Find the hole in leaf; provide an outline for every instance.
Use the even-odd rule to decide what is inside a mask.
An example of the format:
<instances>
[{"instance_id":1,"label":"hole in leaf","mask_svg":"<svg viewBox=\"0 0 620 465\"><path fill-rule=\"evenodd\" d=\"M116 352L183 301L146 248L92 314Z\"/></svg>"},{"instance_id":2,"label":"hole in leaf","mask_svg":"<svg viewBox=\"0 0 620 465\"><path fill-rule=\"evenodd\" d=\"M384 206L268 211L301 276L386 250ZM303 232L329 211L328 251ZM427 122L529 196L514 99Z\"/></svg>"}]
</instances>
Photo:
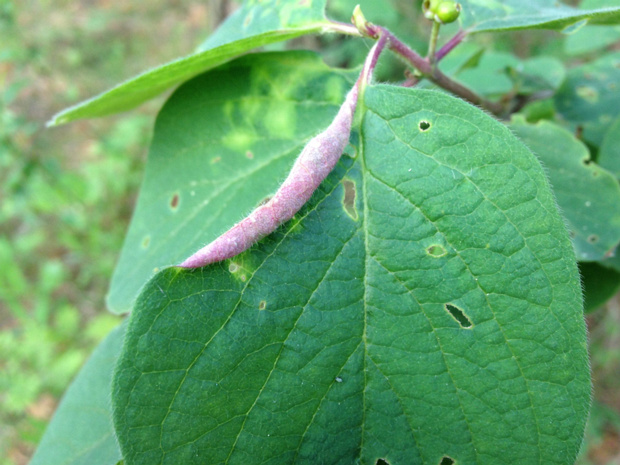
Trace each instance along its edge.
<instances>
[{"instance_id":1,"label":"hole in leaf","mask_svg":"<svg viewBox=\"0 0 620 465\"><path fill-rule=\"evenodd\" d=\"M376 465L390 465L390 463L384 459L379 459L376 461Z\"/></svg>"},{"instance_id":2,"label":"hole in leaf","mask_svg":"<svg viewBox=\"0 0 620 465\"><path fill-rule=\"evenodd\" d=\"M450 304L445 304L445 308L450 314L459 324L463 328L469 329L473 326L472 322L464 312L459 308L454 305Z\"/></svg>"},{"instance_id":3,"label":"hole in leaf","mask_svg":"<svg viewBox=\"0 0 620 465\"><path fill-rule=\"evenodd\" d=\"M431 126L430 122L423 120L424 121L420 121L419 126L420 131L424 131L422 132L429 130Z\"/></svg>"},{"instance_id":4,"label":"hole in leaf","mask_svg":"<svg viewBox=\"0 0 620 465\"><path fill-rule=\"evenodd\" d=\"M438 465L453 465L455 464L455 460L448 456L444 456L441 460L440 464Z\"/></svg>"},{"instance_id":5,"label":"hole in leaf","mask_svg":"<svg viewBox=\"0 0 620 465\"><path fill-rule=\"evenodd\" d=\"M260 301L259 306L258 305L259 310L264 310L266 307L266 301L262 300L264 301Z\"/></svg>"},{"instance_id":6,"label":"hole in leaf","mask_svg":"<svg viewBox=\"0 0 620 465\"><path fill-rule=\"evenodd\" d=\"M599 237L597 235L593 234L589 236L588 235L587 242L591 244L595 244L599 241Z\"/></svg>"},{"instance_id":7,"label":"hole in leaf","mask_svg":"<svg viewBox=\"0 0 620 465\"><path fill-rule=\"evenodd\" d=\"M170 204L171 209L175 210L178 207L180 198L178 193L175 193L171 199Z\"/></svg>"},{"instance_id":8,"label":"hole in leaf","mask_svg":"<svg viewBox=\"0 0 620 465\"><path fill-rule=\"evenodd\" d=\"M358 216L355 206L356 192L356 186L353 181L348 179L344 179L343 182L344 189L343 206L346 212L352 219L357 220Z\"/></svg>"},{"instance_id":9,"label":"hole in leaf","mask_svg":"<svg viewBox=\"0 0 620 465\"><path fill-rule=\"evenodd\" d=\"M433 244L426 249L426 252L431 256L437 258L445 256L447 254L447 250L441 245L437 244Z\"/></svg>"},{"instance_id":10,"label":"hole in leaf","mask_svg":"<svg viewBox=\"0 0 620 465\"><path fill-rule=\"evenodd\" d=\"M583 164L587 166L591 164L592 162L593 161L589 158L584 158L582 161Z\"/></svg>"}]
</instances>

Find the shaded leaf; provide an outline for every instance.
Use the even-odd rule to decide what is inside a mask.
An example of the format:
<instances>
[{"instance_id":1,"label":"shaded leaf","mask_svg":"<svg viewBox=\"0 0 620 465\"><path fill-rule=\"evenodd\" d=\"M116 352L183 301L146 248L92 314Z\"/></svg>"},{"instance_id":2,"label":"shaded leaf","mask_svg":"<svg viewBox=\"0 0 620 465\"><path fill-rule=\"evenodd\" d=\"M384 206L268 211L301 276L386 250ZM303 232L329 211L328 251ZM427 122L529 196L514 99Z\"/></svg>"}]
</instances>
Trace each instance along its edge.
<instances>
[{"instance_id":1,"label":"shaded leaf","mask_svg":"<svg viewBox=\"0 0 620 465\"><path fill-rule=\"evenodd\" d=\"M525 60L520 59L511 53L491 51L483 54L475 67L468 67L458 73L458 79L478 94L493 97L501 96L511 92L515 94L526 95L545 90L555 90L561 86L566 74L563 64L557 59L550 57L537 57Z\"/></svg>"},{"instance_id":2,"label":"shaded leaf","mask_svg":"<svg viewBox=\"0 0 620 465\"><path fill-rule=\"evenodd\" d=\"M541 167L528 150L501 124L467 103L437 92L379 86L367 88L359 154L355 160L345 157L295 219L235 259L192 271L169 267L150 280L137 301L114 385L115 422L128 465L169 463L290 464L372 464L380 458L391 464L439 464L446 455L463 464L521 463L572 463L579 449L588 409L590 389L580 285L571 245Z\"/></svg>"},{"instance_id":3,"label":"shaded leaf","mask_svg":"<svg viewBox=\"0 0 620 465\"><path fill-rule=\"evenodd\" d=\"M620 8L612 0L608 0L606 7L586 10L570 7L555 0L460 0L462 7L461 19L463 27L473 33L478 32L501 31L524 29L546 29L563 30L572 26L578 28L586 24L620 24Z\"/></svg>"},{"instance_id":4,"label":"shaded leaf","mask_svg":"<svg viewBox=\"0 0 620 465\"><path fill-rule=\"evenodd\" d=\"M315 53L308 52L256 54L239 59L227 66L195 79L181 87L168 101L158 116L140 195L108 295L108 306L112 311L121 313L129 310L140 289L159 267L178 263L229 228L275 191L306 142L331 121L351 84L352 74L330 70Z\"/></svg>"},{"instance_id":5,"label":"shaded leaf","mask_svg":"<svg viewBox=\"0 0 620 465\"><path fill-rule=\"evenodd\" d=\"M197 75L231 60L253 49L275 42L288 40L302 35L320 32L326 23L323 13L326 0L246 0L243 6L226 20L220 27L196 52L145 72L95 97L67 109L53 116L48 125L64 124L77 119L103 116L131 109L168 89L188 80Z\"/></svg>"},{"instance_id":6,"label":"shaded leaf","mask_svg":"<svg viewBox=\"0 0 620 465\"><path fill-rule=\"evenodd\" d=\"M566 80L555 96L557 110L564 118L574 125L583 128L583 137L598 147L611 124L620 113L620 94L618 84L620 80L620 53L613 53L605 56L593 62L569 70Z\"/></svg>"},{"instance_id":7,"label":"shaded leaf","mask_svg":"<svg viewBox=\"0 0 620 465\"><path fill-rule=\"evenodd\" d=\"M620 290L620 272L604 267L597 263L580 263L579 267L584 289L584 309L587 314L598 309L602 306Z\"/></svg>"},{"instance_id":8,"label":"shaded leaf","mask_svg":"<svg viewBox=\"0 0 620 465\"><path fill-rule=\"evenodd\" d=\"M122 458L113 429L110 393L113 369L120 352L127 325L122 324L111 332L95 350L86 364L66 392L29 465L111 465L116 463Z\"/></svg>"},{"instance_id":9,"label":"shaded leaf","mask_svg":"<svg viewBox=\"0 0 620 465\"><path fill-rule=\"evenodd\" d=\"M596 165L591 159L587 147L566 130L548 121L542 121L534 125L527 124L523 119L514 119L510 127L541 160L546 168L558 202L567 222L579 261L596 261L608 256L611 251L620 241L620 186L617 180L612 174Z\"/></svg>"}]
</instances>

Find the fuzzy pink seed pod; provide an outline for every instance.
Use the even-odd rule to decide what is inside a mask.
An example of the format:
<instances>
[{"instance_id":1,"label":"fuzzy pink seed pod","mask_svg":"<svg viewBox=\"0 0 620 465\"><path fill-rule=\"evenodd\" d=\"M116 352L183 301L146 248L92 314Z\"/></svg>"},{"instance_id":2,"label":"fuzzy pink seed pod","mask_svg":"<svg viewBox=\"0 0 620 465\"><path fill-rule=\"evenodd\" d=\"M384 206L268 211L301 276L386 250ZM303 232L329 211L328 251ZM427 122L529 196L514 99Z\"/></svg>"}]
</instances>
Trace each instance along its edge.
<instances>
[{"instance_id":1,"label":"fuzzy pink seed pod","mask_svg":"<svg viewBox=\"0 0 620 465\"><path fill-rule=\"evenodd\" d=\"M310 198L314 192L336 165L348 142L358 97L359 80L349 92L337 115L327 129L309 141L295 162L288 176L272 198L265 204L257 208L248 216L212 242L182 262L179 266L187 268L197 268L233 257L248 249L256 242L274 231L278 226L292 218Z\"/></svg>"}]
</instances>

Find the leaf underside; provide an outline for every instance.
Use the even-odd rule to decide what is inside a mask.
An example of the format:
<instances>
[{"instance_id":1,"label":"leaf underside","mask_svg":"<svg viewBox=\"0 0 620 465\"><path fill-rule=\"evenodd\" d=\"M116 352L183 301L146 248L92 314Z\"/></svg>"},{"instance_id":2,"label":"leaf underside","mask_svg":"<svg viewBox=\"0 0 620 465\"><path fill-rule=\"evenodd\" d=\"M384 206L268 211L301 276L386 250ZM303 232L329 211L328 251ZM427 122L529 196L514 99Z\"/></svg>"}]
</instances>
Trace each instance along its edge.
<instances>
[{"instance_id":1,"label":"leaf underside","mask_svg":"<svg viewBox=\"0 0 620 465\"><path fill-rule=\"evenodd\" d=\"M99 95L64 110L53 116L48 125L52 126L64 124L78 119L99 117L129 110L171 88L252 50L275 42L284 41L304 35L320 32L327 22L323 14L326 0L246 0L243 6L227 19L212 36L193 53L157 67L130 79Z\"/></svg>"},{"instance_id":2,"label":"leaf underside","mask_svg":"<svg viewBox=\"0 0 620 465\"><path fill-rule=\"evenodd\" d=\"M149 282L136 302L114 385L115 424L127 465L236 463L241 464L375 464L379 458L391 464L439 464L446 455L460 464L514 463L525 464L572 463L578 451L588 410L590 387L580 285L571 245L541 168L530 152L502 125L470 105L441 93L379 86L367 88L358 158L344 158L297 217L238 258L196 270L164 269Z\"/></svg>"},{"instance_id":3,"label":"leaf underside","mask_svg":"<svg viewBox=\"0 0 620 465\"><path fill-rule=\"evenodd\" d=\"M607 1L606 7L596 8L587 10L574 8L554 0L461 0L462 9L461 18L462 27L472 33L529 29L544 29L563 30L571 27L578 28L586 24L620 24L620 8L611 0Z\"/></svg>"}]
</instances>

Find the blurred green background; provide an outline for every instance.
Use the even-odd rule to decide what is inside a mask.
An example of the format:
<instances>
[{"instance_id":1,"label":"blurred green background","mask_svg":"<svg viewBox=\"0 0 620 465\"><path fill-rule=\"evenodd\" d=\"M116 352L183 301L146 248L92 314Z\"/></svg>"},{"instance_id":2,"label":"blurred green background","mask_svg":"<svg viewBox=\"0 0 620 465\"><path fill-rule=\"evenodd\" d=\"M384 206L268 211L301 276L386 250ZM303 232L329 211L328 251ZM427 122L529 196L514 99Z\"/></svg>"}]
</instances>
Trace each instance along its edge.
<instances>
[{"instance_id":1,"label":"blurred green background","mask_svg":"<svg viewBox=\"0 0 620 465\"><path fill-rule=\"evenodd\" d=\"M65 127L45 129L45 122L56 112L106 89L143 70L191 52L223 15L221 2L190 0L150 0L146 2L127 2L119 0L0 0L0 465L26 464L65 389L95 346L120 319L105 311L104 296L127 227L140 181L154 118L164 96L132 112L99 120L77 122Z\"/></svg>"},{"instance_id":2,"label":"blurred green background","mask_svg":"<svg viewBox=\"0 0 620 465\"><path fill-rule=\"evenodd\" d=\"M98 120L77 122L59 128L45 129L45 122L56 112L106 89L146 69L191 52L235 4L221 0L151 0L147 2L126 2L119 0L0 0L0 465L26 465L61 396L96 344L121 320L105 311L104 298L136 198L155 115L165 95L131 112ZM588 316L590 331L595 400L580 464L620 465L620 302L618 298Z\"/></svg>"}]
</instances>

